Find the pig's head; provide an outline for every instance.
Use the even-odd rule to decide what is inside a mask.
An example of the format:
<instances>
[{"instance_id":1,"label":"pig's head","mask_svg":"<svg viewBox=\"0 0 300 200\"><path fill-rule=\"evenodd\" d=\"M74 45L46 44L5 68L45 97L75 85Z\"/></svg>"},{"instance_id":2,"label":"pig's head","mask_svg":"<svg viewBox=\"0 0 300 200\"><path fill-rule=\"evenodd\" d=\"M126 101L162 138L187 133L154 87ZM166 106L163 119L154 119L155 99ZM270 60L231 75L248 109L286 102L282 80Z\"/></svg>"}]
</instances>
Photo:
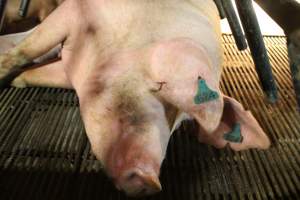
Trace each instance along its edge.
<instances>
[{"instance_id":1,"label":"pig's head","mask_svg":"<svg viewBox=\"0 0 300 200\"><path fill-rule=\"evenodd\" d=\"M160 168L165 155L166 150L170 135L170 129L163 104L157 99L145 85L143 79L132 74L128 75L124 75L112 82L107 81L101 90L101 95L90 96L81 102L81 112L89 140L92 146L93 152L104 167L105 170L112 179L118 189L125 191L127 195L134 196L146 195L155 193L161 190L161 185L159 180Z\"/></svg>"}]
</instances>

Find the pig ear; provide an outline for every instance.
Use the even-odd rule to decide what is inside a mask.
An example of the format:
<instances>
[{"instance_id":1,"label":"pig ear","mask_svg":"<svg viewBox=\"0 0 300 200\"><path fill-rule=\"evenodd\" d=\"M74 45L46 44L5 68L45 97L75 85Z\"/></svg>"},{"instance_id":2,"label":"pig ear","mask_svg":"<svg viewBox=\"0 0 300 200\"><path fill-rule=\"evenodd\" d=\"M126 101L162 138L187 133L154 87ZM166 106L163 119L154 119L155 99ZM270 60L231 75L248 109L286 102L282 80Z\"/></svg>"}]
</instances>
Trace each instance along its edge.
<instances>
[{"instance_id":1,"label":"pig ear","mask_svg":"<svg viewBox=\"0 0 300 200\"><path fill-rule=\"evenodd\" d=\"M222 118L219 126L214 134L221 136L224 141L228 142L231 148L237 151L251 148L266 149L270 146L270 142L267 136L258 123L250 111L246 111L241 104L234 99L226 96L224 96L224 108Z\"/></svg>"}]
</instances>

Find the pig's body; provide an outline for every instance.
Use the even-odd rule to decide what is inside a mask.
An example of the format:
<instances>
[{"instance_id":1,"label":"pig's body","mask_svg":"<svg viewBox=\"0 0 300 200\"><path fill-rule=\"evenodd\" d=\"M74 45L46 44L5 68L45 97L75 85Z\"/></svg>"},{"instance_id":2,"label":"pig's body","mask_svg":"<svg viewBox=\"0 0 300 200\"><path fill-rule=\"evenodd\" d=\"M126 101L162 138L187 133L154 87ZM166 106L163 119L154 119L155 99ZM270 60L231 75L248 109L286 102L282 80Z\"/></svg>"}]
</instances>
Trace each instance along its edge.
<instances>
[{"instance_id":1,"label":"pig's body","mask_svg":"<svg viewBox=\"0 0 300 200\"><path fill-rule=\"evenodd\" d=\"M219 39L220 35L218 21L213 2L204 0L182 1L167 0L161 1L115 1L90 1L78 3L77 8L73 8L73 12L68 14L77 19L73 21L71 34L64 43L64 48L62 51L62 59L65 65L66 71L74 88L78 91L85 80L90 80L95 73L102 73L104 65L110 60L120 60L116 57L123 57L128 62L136 63L139 60L151 59L150 57L144 58L145 53L140 51L145 51L149 52L162 42L166 43L173 39L181 40L190 39L195 43L208 51L208 55L213 62L212 66L217 74L218 79L221 71L220 66L222 53ZM208 17L203 14L205 9L211 15ZM136 57L130 59L125 57L136 54ZM115 71L119 71L122 69L116 69Z\"/></svg>"},{"instance_id":2,"label":"pig's body","mask_svg":"<svg viewBox=\"0 0 300 200\"><path fill-rule=\"evenodd\" d=\"M2 33L12 33L24 31L29 29L36 25L45 19L58 5L62 3L63 0L31 0L30 3L27 14L24 18L19 15L19 9L21 1L19 0L8 0L6 5L4 23Z\"/></svg>"},{"instance_id":3,"label":"pig's body","mask_svg":"<svg viewBox=\"0 0 300 200\"><path fill-rule=\"evenodd\" d=\"M199 140L221 148L228 144L235 150L251 148L268 148L269 140L252 115L233 99L223 96L219 89L222 57L218 13L212 0L102 0L67 0L48 17L33 33L17 46L0 57L0 73L3 77L13 70L19 68L24 64L45 53L59 43L63 41L62 58L45 66L25 72L13 81L13 85L25 86L30 85L74 88L79 98L81 113L88 137L95 155L103 164L107 172L114 180L117 186L131 195L151 194L161 189L158 177L161 164L164 157L174 121L182 112L187 113L198 121L201 132L198 135ZM215 98L204 102L195 102L198 84L202 79L215 94ZM239 124L244 139L241 143L229 142L222 138L224 134L231 131L234 124Z\"/></svg>"}]
</instances>

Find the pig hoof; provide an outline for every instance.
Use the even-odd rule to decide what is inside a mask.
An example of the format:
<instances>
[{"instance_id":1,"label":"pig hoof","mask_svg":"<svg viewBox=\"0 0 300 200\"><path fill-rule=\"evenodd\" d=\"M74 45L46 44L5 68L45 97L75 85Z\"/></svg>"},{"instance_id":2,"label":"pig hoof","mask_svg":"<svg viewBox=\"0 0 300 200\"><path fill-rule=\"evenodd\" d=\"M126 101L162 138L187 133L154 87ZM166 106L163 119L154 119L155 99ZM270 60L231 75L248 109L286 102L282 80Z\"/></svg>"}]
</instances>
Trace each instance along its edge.
<instances>
[{"instance_id":1,"label":"pig hoof","mask_svg":"<svg viewBox=\"0 0 300 200\"><path fill-rule=\"evenodd\" d=\"M27 87L27 85L24 79L20 77L18 77L12 81L11 86L13 86L19 88L23 88Z\"/></svg>"}]
</instances>

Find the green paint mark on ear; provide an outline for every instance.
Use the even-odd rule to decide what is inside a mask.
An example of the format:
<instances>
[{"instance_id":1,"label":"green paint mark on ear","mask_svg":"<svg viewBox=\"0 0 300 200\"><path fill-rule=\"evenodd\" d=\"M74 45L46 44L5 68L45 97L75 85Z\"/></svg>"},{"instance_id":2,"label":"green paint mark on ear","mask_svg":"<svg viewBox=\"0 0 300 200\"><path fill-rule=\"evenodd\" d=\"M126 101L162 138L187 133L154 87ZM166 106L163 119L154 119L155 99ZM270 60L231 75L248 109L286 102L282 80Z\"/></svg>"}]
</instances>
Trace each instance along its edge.
<instances>
[{"instance_id":1,"label":"green paint mark on ear","mask_svg":"<svg viewBox=\"0 0 300 200\"><path fill-rule=\"evenodd\" d=\"M195 104L200 104L211 101L215 100L219 98L219 94L216 92L210 89L207 85L205 80L200 78L198 80L198 90L196 96L195 95L194 100Z\"/></svg>"},{"instance_id":2,"label":"green paint mark on ear","mask_svg":"<svg viewBox=\"0 0 300 200\"><path fill-rule=\"evenodd\" d=\"M238 143L242 143L243 139L242 135L241 134L241 127L239 123L238 123L232 128L234 129L230 132L223 135L224 139L230 142Z\"/></svg>"}]
</instances>

